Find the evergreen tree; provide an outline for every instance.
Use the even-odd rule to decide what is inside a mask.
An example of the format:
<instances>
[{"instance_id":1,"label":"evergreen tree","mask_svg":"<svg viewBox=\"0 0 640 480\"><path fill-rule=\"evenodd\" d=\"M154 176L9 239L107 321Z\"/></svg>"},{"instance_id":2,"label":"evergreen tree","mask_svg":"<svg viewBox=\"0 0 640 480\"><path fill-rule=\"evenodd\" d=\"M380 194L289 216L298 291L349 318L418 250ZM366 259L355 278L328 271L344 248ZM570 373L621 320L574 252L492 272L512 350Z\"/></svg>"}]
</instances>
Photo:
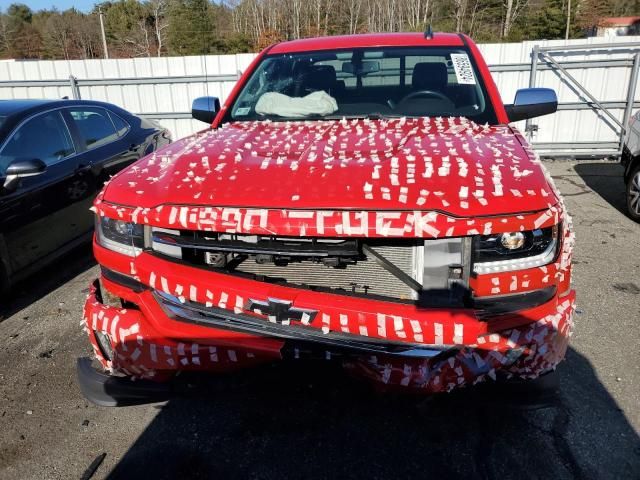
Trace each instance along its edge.
<instances>
[{"instance_id":1,"label":"evergreen tree","mask_svg":"<svg viewBox=\"0 0 640 480\"><path fill-rule=\"evenodd\" d=\"M210 14L210 3L206 0L174 0L169 10L170 19L168 33L169 55L193 55L210 53L214 42L214 30Z\"/></svg>"},{"instance_id":2,"label":"evergreen tree","mask_svg":"<svg viewBox=\"0 0 640 480\"><path fill-rule=\"evenodd\" d=\"M7 42L9 56L16 58L41 58L43 51L43 47L42 36L39 30L32 24L33 16L33 12L27 5L21 4L13 4L8 7L6 18L6 26L10 36Z\"/></svg>"}]
</instances>

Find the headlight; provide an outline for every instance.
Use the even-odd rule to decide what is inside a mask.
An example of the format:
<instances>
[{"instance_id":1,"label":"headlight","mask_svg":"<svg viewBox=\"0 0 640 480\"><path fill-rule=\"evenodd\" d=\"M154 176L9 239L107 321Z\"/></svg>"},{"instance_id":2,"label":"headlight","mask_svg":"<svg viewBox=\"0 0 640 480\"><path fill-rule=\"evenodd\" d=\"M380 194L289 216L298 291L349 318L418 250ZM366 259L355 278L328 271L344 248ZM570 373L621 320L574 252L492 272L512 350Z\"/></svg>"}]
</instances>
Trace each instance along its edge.
<instances>
[{"instance_id":1,"label":"headlight","mask_svg":"<svg viewBox=\"0 0 640 480\"><path fill-rule=\"evenodd\" d=\"M97 242L102 246L109 249L132 257L140 254L144 246L144 230L142 225L122 221L105 217L96 217L96 230Z\"/></svg>"},{"instance_id":2,"label":"headlight","mask_svg":"<svg viewBox=\"0 0 640 480\"><path fill-rule=\"evenodd\" d=\"M491 235L476 236L474 240L474 272L478 274L484 274L518 270L542 266L550 263L555 259L558 249L558 237L559 225L546 228L520 232L510 232Z\"/></svg>"}]
</instances>

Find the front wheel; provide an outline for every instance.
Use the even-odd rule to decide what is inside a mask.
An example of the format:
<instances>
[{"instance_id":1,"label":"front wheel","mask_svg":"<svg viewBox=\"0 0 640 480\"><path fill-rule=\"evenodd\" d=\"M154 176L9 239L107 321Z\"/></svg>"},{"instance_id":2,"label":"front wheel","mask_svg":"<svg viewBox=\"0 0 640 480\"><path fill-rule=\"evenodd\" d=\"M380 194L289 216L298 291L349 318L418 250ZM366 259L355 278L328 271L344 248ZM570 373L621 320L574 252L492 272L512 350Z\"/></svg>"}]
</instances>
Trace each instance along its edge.
<instances>
[{"instance_id":1,"label":"front wheel","mask_svg":"<svg viewBox=\"0 0 640 480\"><path fill-rule=\"evenodd\" d=\"M9 290L10 284L9 277L6 272L4 260L1 253L0 255L0 302L7 299L5 297Z\"/></svg>"},{"instance_id":2,"label":"front wheel","mask_svg":"<svg viewBox=\"0 0 640 480\"><path fill-rule=\"evenodd\" d=\"M630 217L637 222L640 222L640 165L637 165L632 171L628 178L627 185L627 206Z\"/></svg>"}]
</instances>

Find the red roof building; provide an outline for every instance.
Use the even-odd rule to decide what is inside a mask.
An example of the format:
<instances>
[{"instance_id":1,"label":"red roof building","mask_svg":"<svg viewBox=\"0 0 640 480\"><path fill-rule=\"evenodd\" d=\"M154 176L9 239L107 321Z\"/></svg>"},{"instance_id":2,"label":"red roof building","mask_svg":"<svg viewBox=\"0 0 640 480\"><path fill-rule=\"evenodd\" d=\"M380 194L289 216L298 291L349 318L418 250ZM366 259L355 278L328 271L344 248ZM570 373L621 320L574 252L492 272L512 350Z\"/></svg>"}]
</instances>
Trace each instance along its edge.
<instances>
[{"instance_id":1,"label":"red roof building","mask_svg":"<svg viewBox=\"0 0 640 480\"><path fill-rule=\"evenodd\" d=\"M617 36L640 35L640 16L629 16L625 17L610 17L601 19L596 28L596 36Z\"/></svg>"}]
</instances>

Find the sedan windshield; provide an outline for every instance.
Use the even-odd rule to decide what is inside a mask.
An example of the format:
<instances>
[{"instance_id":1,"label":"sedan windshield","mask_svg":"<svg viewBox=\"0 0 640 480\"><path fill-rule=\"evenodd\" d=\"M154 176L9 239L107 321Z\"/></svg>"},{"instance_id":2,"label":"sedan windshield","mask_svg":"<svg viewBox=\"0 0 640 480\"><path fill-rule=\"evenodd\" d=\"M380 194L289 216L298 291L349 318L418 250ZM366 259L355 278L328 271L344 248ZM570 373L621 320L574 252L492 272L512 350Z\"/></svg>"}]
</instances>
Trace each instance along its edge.
<instances>
[{"instance_id":1,"label":"sedan windshield","mask_svg":"<svg viewBox=\"0 0 640 480\"><path fill-rule=\"evenodd\" d=\"M480 123L496 124L496 117L471 55L463 48L442 48L428 47L394 48L388 47L285 54L268 56L260 63L244 86L231 109L230 119L238 121L266 119L279 120L357 117L371 118L413 116L463 116Z\"/></svg>"}]
</instances>

